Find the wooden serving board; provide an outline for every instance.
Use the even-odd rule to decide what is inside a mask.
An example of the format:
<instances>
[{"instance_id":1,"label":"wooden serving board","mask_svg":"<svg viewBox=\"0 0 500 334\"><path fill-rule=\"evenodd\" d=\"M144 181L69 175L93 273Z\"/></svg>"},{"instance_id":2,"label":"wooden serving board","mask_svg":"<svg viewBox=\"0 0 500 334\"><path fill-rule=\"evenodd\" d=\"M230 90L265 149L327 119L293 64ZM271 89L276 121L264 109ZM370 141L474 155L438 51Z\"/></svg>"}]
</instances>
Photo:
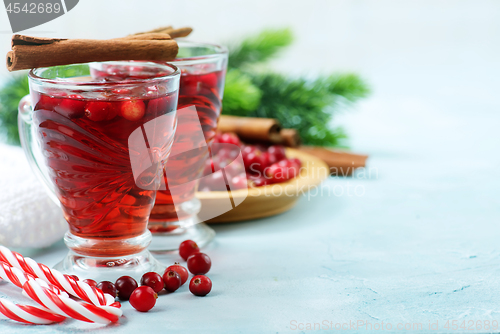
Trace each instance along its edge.
<instances>
[{"instance_id":1,"label":"wooden serving board","mask_svg":"<svg viewBox=\"0 0 500 334\"><path fill-rule=\"evenodd\" d=\"M221 215L220 215L205 222L209 223L225 223L248 220L276 215L284 212L292 208L296 203L300 195L305 193L312 188L317 186L329 176L329 168L322 160L306 153L291 148L287 148L286 152L288 158L297 158L301 160L302 166L300 175L293 179L283 183L276 184L253 188L231 191L231 195L234 203L242 203ZM229 194L225 191L215 191L211 192L197 192L196 196L202 203L200 217L210 214L210 210L223 206L222 201L227 202Z\"/></svg>"}]
</instances>

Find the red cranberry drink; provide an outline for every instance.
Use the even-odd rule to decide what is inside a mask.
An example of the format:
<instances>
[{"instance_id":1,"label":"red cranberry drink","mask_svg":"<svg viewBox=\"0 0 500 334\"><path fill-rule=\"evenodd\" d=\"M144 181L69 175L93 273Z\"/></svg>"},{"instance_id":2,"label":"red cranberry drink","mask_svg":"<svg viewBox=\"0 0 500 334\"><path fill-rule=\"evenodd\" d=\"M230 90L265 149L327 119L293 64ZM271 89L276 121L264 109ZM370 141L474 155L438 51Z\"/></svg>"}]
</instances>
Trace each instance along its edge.
<instances>
[{"instance_id":1,"label":"red cranberry drink","mask_svg":"<svg viewBox=\"0 0 500 334\"><path fill-rule=\"evenodd\" d=\"M88 64L74 65L33 70L30 74L31 101L33 108L31 125L33 134L37 137L48 173L45 179L59 201L70 230L64 240L71 250L78 255L110 258L131 255L144 251L150 240L147 223L163 173L163 166L168 156L174 137L179 71L173 66L142 62L112 62L113 72L103 71L110 63L93 63L90 72ZM23 122L22 127L23 145L27 148L29 139ZM22 118L27 107L21 105L20 109ZM35 156L28 147L28 158ZM105 266L116 266L111 262L106 262Z\"/></svg>"},{"instance_id":2,"label":"red cranberry drink","mask_svg":"<svg viewBox=\"0 0 500 334\"><path fill-rule=\"evenodd\" d=\"M221 107L227 63L227 50L220 46L187 42L179 42L179 51L178 58L172 63L181 70L181 78L178 105L178 123L174 141L173 152L180 148L185 153L176 155L172 154L167 162L165 183L167 189L158 191L154 207L149 222L149 228L153 235L152 250L167 250L176 249L180 242L188 238L195 240L202 246L213 238L213 232L204 223L196 227L206 230L202 235L191 235L186 229L198 223L196 215L199 210L199 201L195 198L196 182L190 182L199 179L202 175L205 161L209 156L208 147L214 139ZM196 114L182 110L187 107L196 107ZM159 236L170 236L170 238L159 240ZM176 240L171 236L183 234ZM201 125L202 134L197 134ZM174 185L177 190L171 191Z\"/></svg>"}]
</instances>

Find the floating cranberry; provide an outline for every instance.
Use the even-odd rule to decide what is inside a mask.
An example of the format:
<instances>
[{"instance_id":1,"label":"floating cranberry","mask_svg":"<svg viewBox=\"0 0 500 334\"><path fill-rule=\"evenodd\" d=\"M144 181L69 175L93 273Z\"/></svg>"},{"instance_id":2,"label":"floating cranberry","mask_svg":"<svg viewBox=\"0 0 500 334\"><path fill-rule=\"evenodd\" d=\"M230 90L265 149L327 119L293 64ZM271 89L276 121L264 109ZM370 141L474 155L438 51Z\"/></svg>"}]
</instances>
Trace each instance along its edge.
<instances>
[{"instance_id":1,"label":"floating cranberry","mask_svg":"<svg viewBox=\"0 0 500 334\"><path fill-rule=\"evenodd\" d=\"M83 99L83 97L79 95L69 95L68 98L62 99L60 103L54 107L54 110L61 115L71 119L83 117L85 114L85 110L86 102L80 99Z\"/></svg>"},{"instance_id":2,"label":"floating cranberry","mask_svg":"<svg viewBox=\"0 0 500 334\"><path fill-rule=\"evenodd\" d=\"M46 95L42 94L38 94L38 101L34 101L34 105L35 105L34 109L37 110L41 110L39 109L46 110L54 110L54 108L63 100L56 98L50 97ZM36 96L35 94L35 100L36 98L37 94Z\"/></svg>"},{"instance_id":3,"label":"floating cranberry","mask_svg":"<svg viewBox=\"0 0 500 334\"><path fill-rule=\"evenodd\" d=\"M189 240L185 240L180 244L179 249L179 253L181 257L185 260L186 260L192 255L199 252L200 250L198 246L195 241Z\"/></svg>"},{"instance_id":4,"label":"floating cranberry","mask_svg":"<svg viewBox=\"0 0 500 334\"><path fill-rule=\"evenodd\" d=\"M148 272L143 275L141 279L141 286L148 286L152 288L156 293L160 292L164 287L163 279L162 278L158 273L154 272Z\"/></svg>"},{"instance_id":5,"label":"floating cranberry","mask_svg":"<svg viewBox=\"0 0 500 334\"><path fill-rule=\"evenodd\" d=\"M194 295L199 296L204 296L208 294L211 290L212 286L212 282L207 276L201 275L197 275L192 278L189 285L189 289Z\"/></svg>"},{"instance_id":6,"label":"floating cranberry","mask_svg":"<svg viewBox=\"0 0 500 334\"><path fill-rule=\"evenodd\" d=\"M200 81L205 85L210 88L217 86L218 82L218 81L217 77L215 73L207 73L209 74L201 75L200 77Z\"/></svg>"},{"instance_id":7,"label":"floating cranberry","mask_svg":"<svg viewBox=\"0 0 500 334\"><path fill-rule=\"evenodd\" d=\"M205 274L210 270L211 266L211 260L209 256L203 253L197 253L190 256L187 261L187 265L190 272L195 275L200 275Z\"/></svg>"},{"instance_id":8,"label":"floating cranberry","mask_svg":"<svg viewBox=\"0 0 500 334\"><path fill-rule=\"evenodd\" d=\"M117 290L115 286L112 282L108 281L102 281L96 285L97 288L101 290L105 293L109 294L114 298L116 298L117 294Z\"/></svg>"},{"instance_id":9,"label":"floating cranberry","mask_svg":"<svg viewBox=\"0 0 500 334\"><path fill-rule=\"evenodd\" d=\"M170 102L168 97L161 97L163 98L158 98L149 100L148 102L147 109L147 113L155 116L158 115L162 115L170 111L171 110L168 110Z\"/></svg>"},{"instance_id":10,"label":"floating cranberry","mask_svg":"<svg viewBox=\"0 0 500 334\"><path fill-rule=\"evenodd\" d=\"M123 276L119 278L118 278L115 284L117 291L119 299L124 300L128 300L130 297L132 293L138 286L137 282L132 277L128 276Z\"/></svg>"},{"instance_id":11,"label":"floating cranberry","mask_svg":"<svg viewBox=\"0 0 500 334\"><path fill-rule=\"evenodd\" d=\"M140 119L144 116L146 107L145 106L144 102L141 100L133 100L131 101L126 101L121 103L120 115L124 118L130 121L136 121Z\"/></svg>"},{"instance_id":12,"label":"floating cranberry","mask_svg":"<svg viewBox=\"0 0 500 334\"><path fill-rule=\"evenodd\" d=\"M178 273L181 279L181 285L183 285L187 280L189 275L187 269L179 264L180 263L175 263L175 264L168 267L165 272L169 271L170 270L174 271Z\"/></svg>"},{"instance_id":13,"label":"floating cranberry","mask_svg":"<svg viewBox=\"0 0 500 334\"><path fill-rule=\"evenodd\" d=\"M180 275L175 271L172 270L168 270L164 273L163 278L164 286L165 290L169 292L173 292L177 290L182 284L182 281Z\"/></svg>"},{"instance_id":14,"label":"floating cranberry","mask_svg":"<svg viewBox=\"0 0 500 334\"><path fill-rule=\"evenodd\" d=\"M141 312L146 312L150 310L155 306L158 296L156 292L152 288L148 286L142 286L135 289L131 294L129 300L131 305L137 310Z\"/></svg>"},{"instance_id":15,"label":"floating cranberry","mask_svg":"<svg viewBox=\"0 0 500 334\"><path fill-rule=\"evenodd\" d=\"M97 101L87 102L84 109L85 110L85 114L90 120L95 121L101 121L110 120L114 118L117 114L115 103L109 102Z\"/></svg>"}]
</instances>

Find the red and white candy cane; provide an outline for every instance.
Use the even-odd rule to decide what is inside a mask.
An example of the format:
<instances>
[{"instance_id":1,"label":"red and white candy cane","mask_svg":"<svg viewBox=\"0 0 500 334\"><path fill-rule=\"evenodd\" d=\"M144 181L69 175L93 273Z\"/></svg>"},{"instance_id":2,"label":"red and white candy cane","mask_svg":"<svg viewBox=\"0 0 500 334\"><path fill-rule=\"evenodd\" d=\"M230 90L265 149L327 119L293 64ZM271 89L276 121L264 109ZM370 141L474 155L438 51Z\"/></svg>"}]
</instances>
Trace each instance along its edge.
<instances>
[{"instance_id":1,"label":"red and white candy cane","mask_svg":"<svg viewBox=\"0 0 500 334\"><path fill-rule=\"evenodd\" d=\"M121 306L110 294L105 294L100 290L90 286L83 282L77 281L72 277L51 269L29 258L25 258L16 252L12 252L0 245L0 278L12 283L17 286L23 288L23 293L41 305L41 307L14 304L4 299L0 301L0 315L9 319L31 324L48 324L61 321L67 317L82 321L106 324L117 321L122 314ZM84 300L79 302L71 299L65 291Z\"/></svg>"},{"instance_id":2,"label":"red and white candy cane","mask_svg":"<svg viewBox=\"0 0 500 334\"><path fill-rule=\"evenodd\" d=\"M72 295L97 306L111 305L115 302L114 298L109 294L105 294L100 290L90 286L82 281L77 281L72 277L68 275L65 275L55 269L51 269L42 264L39 264L31 258L24 258L21 254L14 252L3 246L0 246L0 261L4 261L11 266L43 280L48 283L52 284Z\"/></svg>"},{"instance_id":3,"label":"red and white candy cane","mask_svg":"<svg viewBox=\"0 0 500 334\"><path fill-rule=\"evenodd\" d=\"M39 307L26 305L17 305L5 299L0 299L0 318L5 318L29 324L49 324L63 321L65 317L54 313L43 307ZM31 275L27 274L16 268L11 267L7 264L0 261L0 278L13 284L21 288L27 280L35 278ZM57 294L61 294L67 296L67 294L55 286L53 285L49 285L40 279L38 283Z\"/></svg>"},{"instance_id":4,"label":"red and white candy cane","mask_svg":"<svg viewBox=\"0 0 500 334\"><path fill-rule=\"evenodd\" d=\"M66 319L66 317L54 313L43 308L33 306L25 305L17 305L7 300L2 298L0 301L0 318L4 318L13 320L24 323L31 324L50 324L60 322Z\"/></svg>"},{"instance_id":5,"label":"red and white candy cane","mask_svg":"<svg viewBox=\"0 0 500 334\"><path fill-rule=\"evenodd\" d=\"M35 301L53 312L62 316L69 317L78 320L88 322L92 322L104 324L108 324L112 322L116 322L122 314L122 310L114 305L119 305L119 303L114 303L113 306L97 306L89 303L76 301L66 296L54 293L51 289L42 286L32 279L30 279L23 285L23 292Z\"/></svg>"},{"instance_id":6,"label":"red and white candy cane","mask_svg":"<svg viewBox=\"0 0 500 334\"><path fill-rule=\"evenodd\" d=\"M0 260L0 278L13 284L21 288L22 288L25 282L30 279L35 279L35 277L29 274L25 273L19 269L12 267L6 263ZM66 292L62 291L57 287L53 285L50 285L45 282L41 280L38 282L50 289L57 294L66 294Z\"/></svg>"}]
</instances>

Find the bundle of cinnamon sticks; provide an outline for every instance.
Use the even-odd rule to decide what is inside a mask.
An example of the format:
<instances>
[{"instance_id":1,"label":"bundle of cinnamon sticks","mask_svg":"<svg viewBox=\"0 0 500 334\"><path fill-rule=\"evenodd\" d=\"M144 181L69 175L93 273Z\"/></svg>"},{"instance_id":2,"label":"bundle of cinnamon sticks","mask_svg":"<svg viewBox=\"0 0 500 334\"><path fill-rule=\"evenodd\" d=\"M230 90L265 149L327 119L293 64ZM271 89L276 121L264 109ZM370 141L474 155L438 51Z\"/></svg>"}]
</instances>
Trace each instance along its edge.
<instances>
[{"instance_id":1,"label":"bundle of cinnamon sticks","mask_svg":"<svg viewBox=\"0 0 500 334\"><path fill-rule=\"evenodd\" d=\"M315 156L325 161L330 168L331 175L340 176L345 176L352 175L354 170L361 167L365 167L368 156L364 155L356 154L345 151L313 146L305 146L301 145L300 137L296 130L292 129L282 129L280 123L275 119L228 116L222 115L219 120L218 130L221 132L232 132L238 135L241 140L248 143L280 144L289 147L295 148L299 150Z\"/></svg>"},{"instance_id":2,"label":"bundle of cinnamon sticks","mask_svg":"<svg viewBox=\"0 0 500 334\"><path fill-rule=\"evenodd\" d=\"M106 40L45 38L17 35L13 36L11 44L12 50L7 53L7 67L9 71L14 71L39 67L46 67L100 61L132 60L169 61L175 59L178 51L178 46L174 38L187 36L193 30L189 27L177 29L170 27L163 27L154 30L124 37Z\"/></svg>"}]
</instances>

